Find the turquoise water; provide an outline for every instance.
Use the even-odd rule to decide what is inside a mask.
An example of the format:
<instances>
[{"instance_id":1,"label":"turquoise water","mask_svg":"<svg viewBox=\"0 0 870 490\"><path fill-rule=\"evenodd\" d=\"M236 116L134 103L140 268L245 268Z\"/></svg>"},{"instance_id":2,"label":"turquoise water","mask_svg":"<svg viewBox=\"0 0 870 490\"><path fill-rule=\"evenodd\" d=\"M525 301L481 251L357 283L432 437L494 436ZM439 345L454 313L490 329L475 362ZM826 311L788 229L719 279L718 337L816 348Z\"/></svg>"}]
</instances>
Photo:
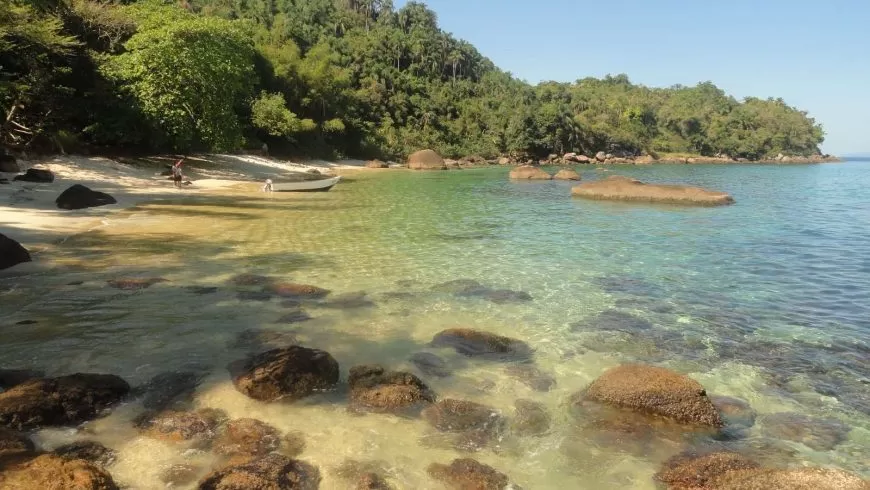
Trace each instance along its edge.
<instances>
[{"instance_id":1,"label":"turquoise water","mask_svg":"<svg viewBox=\"0 0 870 490\"><path fill-rule=\"evenodd\" d=\"M424 422L381 415L350 416L340 395L302 404L265 404L249 400L234 390L223 366L245 354L232 341L242 330L261 328L292 333L300 342L332 352L345 374L352 365L375 362L416 372L408 357L421 350L439 354L455 369L452 377L423 379L441 396L475 400L512 416L514 400L522 398L543 402L553 416L553 428L542 437L507 437L500 445L471 455L502 471L525 488L654 488L652 475L669 452L661 448L633 453L578 436L567 408L569 397L608 368L628 361L669 366L700 381L710 393L743 398L759 413L759 420L740 440L748 446L774 445L776 465L835 465L870 477L870 188L870 163L850 162L808 166L688 166L668 165L579 169L587 181L618 173L650 182L681 182L727 191L736 198L733 207L701 208L572 200L569 182L509 182L506 169L492 168L432 173L393 171L349 173L341 184L326 194L259 194L253 184L217 197L198 196L140 206L94 231L67 240L39 257L57 267L39 275L2 280L0 301L18 306L0 317L5 332L0 354L3 365L43 369L53 374L81 371L117 373L135 385L167 370L200 369L209 374L194 396L194 405L222 408L233 417L255 416L284 431L303 431L308 439L302 458L321 467L324 489L347 487L332 469L347 459L379 460L396 488L438 488L424 472L430 462L446 462L465 454L440 444ZM163 488L158 470L177 461L192 461L206 472L213 457L138 436L128 423L140 408L134 401L86 431L121 452L112 474L133 488ZM520 338L534 347L537 366L557 383L548 393L535 391L498 365L427 347L436 332L459 325ZM373 306L308 305L311 321L290 325L275 323L288 309L278 300L250 301L226 281L239 273L257 273L322 286L340 294L365 291ZM820 450L794 440L771 438L763 417L782 411L838 419L851 429L833 449ZM533 300L506 304L434 291L432 286L456 279L472 279L493 288L527 292ZM142 291L126 292L106 287L106 280L132 276L168 279ZM85 436L78 432L46 430L39 437L47 447ZM193 294L189 286L217 286L215 294ZM39 321L36 325L13 325L26 318Z\"/></svg>"}]
</instances>

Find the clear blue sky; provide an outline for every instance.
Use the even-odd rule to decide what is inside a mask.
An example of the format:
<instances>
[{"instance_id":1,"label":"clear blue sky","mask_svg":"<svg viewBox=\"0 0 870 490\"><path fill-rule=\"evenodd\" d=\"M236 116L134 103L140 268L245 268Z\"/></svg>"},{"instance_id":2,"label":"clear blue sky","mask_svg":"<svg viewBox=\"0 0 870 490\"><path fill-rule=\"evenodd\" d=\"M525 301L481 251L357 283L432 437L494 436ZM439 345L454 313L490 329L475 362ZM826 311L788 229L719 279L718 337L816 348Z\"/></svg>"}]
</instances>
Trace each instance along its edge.
<instances>
[{"instance_id":1,"label":"clear blue sky","mask_svg":"<svg viewBox=\"0 0 870 490\"><path fill-rule=\"evenodd\" d=\"M690 85L709 79L733 96L781 97L822 123L828 135L822 150L835 154L870 152L870 0L456 0L431 0L424 2L437 13L441 28L470 42L502 68L534 84L542 80L572 81L588 76L625 73L635 82L651 86ZM396 0L397 9L407 1Z\"/></svg>"}]
</instances>

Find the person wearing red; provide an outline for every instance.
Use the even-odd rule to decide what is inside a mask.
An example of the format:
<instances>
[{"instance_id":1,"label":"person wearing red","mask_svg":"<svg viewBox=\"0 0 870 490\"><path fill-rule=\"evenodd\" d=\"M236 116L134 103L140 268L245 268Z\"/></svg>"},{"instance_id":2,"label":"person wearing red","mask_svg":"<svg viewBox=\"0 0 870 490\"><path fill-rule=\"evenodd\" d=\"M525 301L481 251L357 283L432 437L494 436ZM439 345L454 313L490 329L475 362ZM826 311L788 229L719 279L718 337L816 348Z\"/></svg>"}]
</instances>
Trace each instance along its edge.
<instances>
[{"instance_id":1,"label":"person wearing red","mask_svg":"<svg viewBox=\"0 0 870 490\"><path fill-rule=\"evenodd\" d=\"M183 156L182 158L175 162L175 163L172 167L172 179L176 187L181 187L183 178L182 165L185 159Z\"/></svg>"}]
</instances>

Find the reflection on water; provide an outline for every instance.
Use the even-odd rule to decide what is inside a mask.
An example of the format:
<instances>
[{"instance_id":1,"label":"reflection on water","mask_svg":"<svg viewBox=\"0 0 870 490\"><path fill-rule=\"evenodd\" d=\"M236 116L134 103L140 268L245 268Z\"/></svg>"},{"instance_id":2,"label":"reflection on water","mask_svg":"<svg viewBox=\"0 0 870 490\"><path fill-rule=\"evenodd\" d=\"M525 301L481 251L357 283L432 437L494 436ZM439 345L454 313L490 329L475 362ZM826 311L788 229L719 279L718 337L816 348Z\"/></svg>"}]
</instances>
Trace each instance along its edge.
<instances>
[{"instance_id":1,"label":"reflection on water","mask_svg":"<svg viewBox=\"0 0 870 490\"><path fill-rule=\"evenodd\" d=\"M697 442L684 436L597 423L570 410L571 397L608 368L629 361L656 363L691 375L712 394L744 399L759 416L717 444L763 455L776 463L838 466L870 476L870 322L870 192L870 168L847 164L791 167L745 166L624 168L618 171L649 181L681 180L730 191L738 202L729 208L679 208L570 200L568 182L509 183L502 168L443 173L364 174L326 194L260 194L237 189L222 197L156 202L131 210L98 230L69 239L41 257L57 265L51 272L1 281L2 322L1 367L40 369L52 375L81 371L114 373L139 386L156 377L169 394L140 398L77 431L44 429L37 439L48 448L79 439L95 439L118 451L111 473L130 488L165 488L160 476L169 468L197 479L217 461L211 451L141 436L133 424L148 403L194 390L187 401L192 407L224 409L230 418L254 417L304 441L300 458L320 467L323 488L346 488L349 467L374 468L398 488L437 488L425 467L469 455L496 468L526 488L655 488L652 476L665 458ZM339 361L343 380L353 365L377 363L418 374L441 399L465 399L491 407L506 423L482 444L477 436L440 433L422 419L379 414L361 415L348 411L346 387L294 403L261 403L245 397L232 386L225 366L251 352L294 343L326 350ZM493 361L430 345L435 333L460 326L519 338L534 349L534 363ZM322 299L286 298L263 289L267 278L315 285L333 292Z\"/></svg>"}]
</instances>

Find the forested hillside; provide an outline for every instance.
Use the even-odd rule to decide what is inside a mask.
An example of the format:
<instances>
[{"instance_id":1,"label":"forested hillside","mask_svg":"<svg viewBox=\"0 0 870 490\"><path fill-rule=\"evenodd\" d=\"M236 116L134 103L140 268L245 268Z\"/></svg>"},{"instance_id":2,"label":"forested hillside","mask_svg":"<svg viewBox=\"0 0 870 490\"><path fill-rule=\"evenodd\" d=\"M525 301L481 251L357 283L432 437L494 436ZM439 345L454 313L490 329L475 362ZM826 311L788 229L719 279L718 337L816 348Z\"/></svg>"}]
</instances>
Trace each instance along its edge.
<instances>
[{"instance_id":1,"label":"forested hillside","mask_svg":"<svg viewBox=\"0 0 870 490\"><path fill-rule=\"evenodd\" d=\"M759 159L779 154L806 155L818 153L824 132L814 120L781 100L735 100L709 82L693 87L650 88L632 84L625 75L532 86L501 70L469 44L439 29L436 14L417 1L395 10L390 0L208 0L105 2L93 0L0 0L0 102L3 145L13 149L123 148L144 151L221 151L260 147L265 141L272 150L304 154L397 157L428 146L448 156L545 155L550 153L607 151L615 153L674 152Z\"/></svg>"}]
</instances>

